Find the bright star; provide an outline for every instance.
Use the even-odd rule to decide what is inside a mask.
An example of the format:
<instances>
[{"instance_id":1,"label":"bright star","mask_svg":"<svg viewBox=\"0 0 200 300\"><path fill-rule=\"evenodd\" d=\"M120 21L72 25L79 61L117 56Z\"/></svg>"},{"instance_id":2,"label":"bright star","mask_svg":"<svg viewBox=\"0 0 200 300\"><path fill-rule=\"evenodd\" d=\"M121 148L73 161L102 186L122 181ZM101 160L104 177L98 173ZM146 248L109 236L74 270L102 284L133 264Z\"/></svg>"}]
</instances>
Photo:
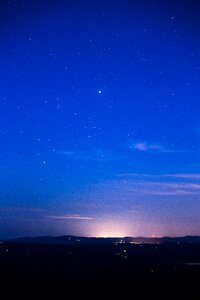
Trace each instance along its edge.
<instances>
[{"instance_id":1,"label":"bright star","mask_svg":"<svg viewBox=\"0 0 200 300\"><path fill-rule=\"evenodd\" d=\"M100 90L97 92L100 94L103 92Z\"/></svg>"}]
</instances>

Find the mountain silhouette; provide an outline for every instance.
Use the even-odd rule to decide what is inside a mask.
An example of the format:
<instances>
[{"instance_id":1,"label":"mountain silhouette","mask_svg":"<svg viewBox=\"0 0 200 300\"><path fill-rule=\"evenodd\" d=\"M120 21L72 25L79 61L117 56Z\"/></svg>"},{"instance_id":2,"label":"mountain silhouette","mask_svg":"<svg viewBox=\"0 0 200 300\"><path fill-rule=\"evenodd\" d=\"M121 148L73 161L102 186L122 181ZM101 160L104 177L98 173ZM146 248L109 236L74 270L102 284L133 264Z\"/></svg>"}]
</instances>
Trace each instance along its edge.
<instances>
[{"instance_id":1,"label":"mountain silhouette","mask_svg":"<svg viewBox=\"0 0 200 300\"><path fill-rule=\"evenodd\" d=\"M29 237L23 237L12 239L6 240L6 242L22 243L39 244L51 244L66 245L85 244L87 245L92 244L97 245L119 243L145 244L153 244L174 243L185 243L189 244L194 243L200 243L200 236L195 236L173 237L163 237L159 238L139 237L125 237L121 238L119 237L113 238L106 237L108 238L94 237L83 237L67 235L65 236L59 236L55 237L51 236Z\"/></svg>"}]
</instances>

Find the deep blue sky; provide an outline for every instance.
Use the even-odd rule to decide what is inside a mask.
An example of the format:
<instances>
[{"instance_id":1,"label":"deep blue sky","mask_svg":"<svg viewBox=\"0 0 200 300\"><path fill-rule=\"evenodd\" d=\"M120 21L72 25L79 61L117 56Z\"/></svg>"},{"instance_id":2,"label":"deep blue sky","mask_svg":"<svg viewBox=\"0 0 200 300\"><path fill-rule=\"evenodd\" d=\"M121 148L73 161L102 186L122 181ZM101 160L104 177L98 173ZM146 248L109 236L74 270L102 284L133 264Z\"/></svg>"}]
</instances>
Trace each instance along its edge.
<instances>
[{"instance_id":1,"label":"deep blue sky","mask_svg":"<svg viewBox=\"0 0 200 300\"><path fill-rule=\"evenodd\" d=\"M70 234L92 236L116 236L133 235L151 236L200 234L200 104L199 100L200 88L200 8L199 1L126 1L77 1L11 1L1 1L0 8L0 151L0 238L30 235L50 235Z\"/></svg>"}]
</instances>

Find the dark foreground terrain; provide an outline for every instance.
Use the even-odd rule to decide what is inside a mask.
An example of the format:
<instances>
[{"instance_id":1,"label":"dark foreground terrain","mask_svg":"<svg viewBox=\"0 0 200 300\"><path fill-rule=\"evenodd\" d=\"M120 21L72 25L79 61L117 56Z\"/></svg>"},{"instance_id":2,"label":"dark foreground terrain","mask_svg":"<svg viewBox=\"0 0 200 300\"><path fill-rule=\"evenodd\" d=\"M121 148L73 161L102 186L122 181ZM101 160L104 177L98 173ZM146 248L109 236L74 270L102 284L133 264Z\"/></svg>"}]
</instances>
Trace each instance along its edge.
<instances>
[{"instance_id":1,"label":"dark foreground terrain","mask_svg":"<svg viewBox=\"0 0 200 300\"><path fill-rule=\"evenodd\" d=\"M45 299L52 297L56 299L134 299L139 295L158 295L161 300L166 294L173 295L174 291L181 293L188 293L191 295L200 289L200 244L188 244L184 243L172 244L168 243L160 244L141 244L119 243L95 245L48 245L21 243L2 242L0 245L0 283L1 293L6 292L5 296L1 299L8 299L11 293L15 296L25 296L26 300L33 296ZM197 294L193 299L199 299Z\"/></svg>"}]
</instances>

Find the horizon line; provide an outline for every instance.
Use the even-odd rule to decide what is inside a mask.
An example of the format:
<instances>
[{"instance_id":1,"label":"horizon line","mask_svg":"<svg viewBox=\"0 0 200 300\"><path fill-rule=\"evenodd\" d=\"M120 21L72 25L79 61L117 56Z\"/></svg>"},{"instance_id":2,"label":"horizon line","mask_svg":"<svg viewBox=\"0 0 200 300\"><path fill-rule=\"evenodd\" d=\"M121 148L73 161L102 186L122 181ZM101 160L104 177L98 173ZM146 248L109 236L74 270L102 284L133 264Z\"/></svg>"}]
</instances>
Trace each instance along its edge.
<instances>
[{"instance_id":1,"label":"horizon line","mask_svg":"<svg viewBox=\"0 0 200 300\"><path fill-rule=\"evenodd\" d=\"M166 235L162 236L127 236L91 236L73 235L67 234L65 235L42 235L30 236L32 235L21 236L9 238L0 238L0 241L4 241L11 240L27 238L52 238L69 237L82 238L86 238L91 239L89 238L102 239L120 239L131 238L135 239L139 238L150 239L156 239L171 238L173 239L178 238L197 237L199 237L200 239L200 234L198 235L189 235L171 236Z\"/></svg>"}]
</instances>

